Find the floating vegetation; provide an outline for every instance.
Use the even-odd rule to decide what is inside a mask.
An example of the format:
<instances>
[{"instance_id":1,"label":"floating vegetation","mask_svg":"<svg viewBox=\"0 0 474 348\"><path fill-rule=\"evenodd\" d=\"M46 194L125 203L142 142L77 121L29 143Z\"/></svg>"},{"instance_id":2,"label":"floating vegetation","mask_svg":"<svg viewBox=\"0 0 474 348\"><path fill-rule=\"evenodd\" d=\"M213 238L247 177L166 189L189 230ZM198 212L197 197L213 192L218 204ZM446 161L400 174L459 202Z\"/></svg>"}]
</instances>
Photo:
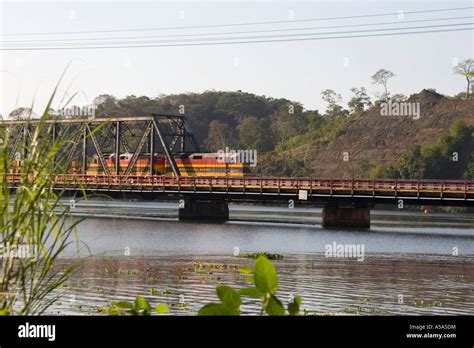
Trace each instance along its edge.
<instances>
[{"instance_id":1,"label":"floating vegetation","mask_svg":"<svg viewBox=\"0 0 474 348\"><path fill-rule=\"evenodd\" d=\"M163 314L169 312L169 307L164 304L159 304L155 307L155 311L159 314Z\"/></svg>"},{"instance_id":2,"label":"floating vegetation","mask_svg":"<svg viewBox=\"0 0 474 348\"><path fill-rule=\"evenodd\" d=\"M135 275L139 273L138 271L133 269L129 269L125 270L119 269L115 271L109 270L106 267L105 272L106 274L111 275Z\"/></svg>"},{"instance_id":3,"label":"floating vegetation","mask_svg":"<svg viewBox=\"0 0 474 348\"><path fill-rule=\"evenodd\" d=\"M337 313L329 312L315 313L311 313L305 309L304 308L303 315L306 316L335 316L336 314Z\"/></svg>"},{"instance_id":4,"label":"floating vegetation","mask_svg":"<svg viewBox=\"0 0 474 348\"><path fill-rule=\"evenodd\" d=\"M364 305L364 307L358 306L352 306L346 307L341 310L342 313L349 314L354 314L359 315L363 313L378 314L387 314L387 310L384 308L376 308L370 298L365 298L361 301Z\"/></svg>"},{"instance_id":5,"label":"floating vegetation","mask_svg":"<svg viewBox=\"0 0 474 348\"><path fill-rule=\"evenodd\" d=\"M238 257L245 258L249 258L256 259L261 256L263 256L270 260L283 260L283 255L275 253L259 252L257 253L242 253L236 256Z\"/></svg>"},{"instance_id":6,"label":"floating vegetation","mask_svg":"<svg viewBox=\"0 0 474 348\"><path fill-rule=\"evenodd\" d=\"M167 289L159 289L153 288L151 289L150 290L150 294L153 296L157 295L160 296L166 296L172 294L172 291Z\"/></svg>"},{"instance_id":7,"label":"floating vegetation","mask_svg":"<svg viewBox=\"0 0 474 348\"><path fill-rule=\"evenodd\" d=\"M252 268L249 266L244 266L240 268L240 273L243 274L251 274L252 272Z\"/></svg>"},{"instance_id":8,"label":"floating vegetation","mask_svg":"<svg viewBox=\"0 0 474 348\"><path fill-rule=\"evenodd\" d=\"M412 301L412 304L417 307L438 307L442 305L441 301L431 300L420 299L416 299Z\"/></svg>"},{"instance_id":9,"label":"floating vegetation","mask_svg":"<svg viewBox=\"0 0 474 348\"><path fill-rule=\"evenodd\" d=\"M350 314L354 314L358 315L362 313L363 312L362 307L358 306L354 307L346 307L341 310L342 313Z\"/></svg>"},{"instance_id":10,"label":"floating vegetation","mask_svg":"<svg viewBox=\"0 0 474 348\"><path fill-rule=\"evenodd\" d=\"M239 269L239 265L219 264L218 264L198 263L194 263L194 271L205 270L235 270Z\"/></svg>"},{"instance_id":11,"label":"floating vegetation","mask_svg":"<svg viewBox=\"0 0 474 348\"><path fill-rule=\"evenodd\" d=\"M172 303L171 306L173 308L181 310L189 310L190 308L188 304L186 303Z\"/></svg>"},{"instance_id":12,"label":"floating vegetation","mask_svg":"<svg viewBox=\"0 0 474 348\"><path fill-rule=\"evenodd\" d=\"M116 302L104 307L99 308L98 311L101 314L116 316L147 316L151 315L152 309L148 301L144 298L140 296L137 296L134 302L124 301ZM158 304L155 308L155 312L159 314L163 314L168 312L169 308L164 304Z\"/></svg>"}]
</instances>

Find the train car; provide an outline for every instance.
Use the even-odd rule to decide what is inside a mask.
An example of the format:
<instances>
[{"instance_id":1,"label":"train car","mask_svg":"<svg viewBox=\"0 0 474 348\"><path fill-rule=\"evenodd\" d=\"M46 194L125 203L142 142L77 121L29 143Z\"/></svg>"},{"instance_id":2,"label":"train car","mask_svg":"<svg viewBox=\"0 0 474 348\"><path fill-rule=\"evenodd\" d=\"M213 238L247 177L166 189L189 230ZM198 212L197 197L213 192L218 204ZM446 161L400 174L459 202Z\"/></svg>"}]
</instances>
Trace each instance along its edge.
<instances>
[{"instance_id":1,"label":"train car","mask_svg":"<svg viewBox=\"0 0 474 348\"><path fill-rule=\"evenodd\" d=\"M222 161L219 157L217 153L194 153L192 154L183 154L175 156L175 162L182 176L222 176L239 177L252 175L251 166L247 163L229 163L229 161ZM153 173L150 173L150 153L140 155L130 173L132 175L163 175L172 176L173 172L172 167L167 158L164 154L155 154L153 162ZM105 174L101 164L97 155L94 155L92 162L88 164L87 174L94 175ZM120 167L120 174L124 174L133 156L131 153L124 153L119 155ZM111 174L116 174L116 156L113 152L112 154L104 155L105 162Z\"/></svg>"}]
</instances>

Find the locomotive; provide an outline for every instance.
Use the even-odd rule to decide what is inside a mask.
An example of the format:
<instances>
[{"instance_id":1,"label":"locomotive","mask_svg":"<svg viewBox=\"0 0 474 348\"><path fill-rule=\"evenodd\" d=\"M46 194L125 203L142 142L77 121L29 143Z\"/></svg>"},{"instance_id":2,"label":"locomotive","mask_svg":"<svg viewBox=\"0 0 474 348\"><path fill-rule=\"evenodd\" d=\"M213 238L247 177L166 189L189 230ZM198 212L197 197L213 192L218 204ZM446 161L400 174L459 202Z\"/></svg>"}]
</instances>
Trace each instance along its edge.
<instances>
[{"instance_id":1,"label":"locomotive","mask_svg":"<svg viewBox=\"0 0 474 348\"><path fill-rule=\"evenodd\" d=\"M182 176L222 176L239 177L252 175L251 167L249 163L230 163L230 161L223 161L218 153L194 153L190 154L179 154L174 157L177 166ZM132 175L162 175L173 176L173 171L171 165L167 157L163 154L155 154L153 160L153 173L150 173L150 154L143 154L138 157L130 173ZM97 155L94 155L91 163L89 163L86 174L91 175L95 175L106 174L101 164ZM120 174L124 174L133 156L133 153L123 153L119 155ZM115 173L117 157L115 153L104 155L105 163L111 173Z\"/></svg>"}]
</instances>

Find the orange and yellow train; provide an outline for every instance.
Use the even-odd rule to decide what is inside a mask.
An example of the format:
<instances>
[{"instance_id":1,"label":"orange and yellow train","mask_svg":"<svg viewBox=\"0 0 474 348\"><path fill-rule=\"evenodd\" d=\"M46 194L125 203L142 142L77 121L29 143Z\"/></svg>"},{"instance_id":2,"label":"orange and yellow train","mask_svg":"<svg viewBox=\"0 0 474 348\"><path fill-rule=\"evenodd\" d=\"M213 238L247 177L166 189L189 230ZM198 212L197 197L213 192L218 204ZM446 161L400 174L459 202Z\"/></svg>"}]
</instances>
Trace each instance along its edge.
<instances>
[{"instance_id":1,"label":"orange and yellow train","mask_svg":"<svg viewBox=\"0 0 474 348\"><path fill-rule=\"evenodd\" d=\"M252 175L251 167L249 163L228 163L228 161L221 161L217 153L192 153L194 154L179 155L175 156L175 162L182 176L224 176L239 177ZM150 154L145 154L139 156L130 173L132 175L173 175L172 168L167 158L164 154L155 154L153 161L153 173L150 173ZM92 163L89 163L86 174L93 175L105 174L102 166L97 155L93 155ZM132 158L133 154L129 153L125 153L119 155L120 167L120 174L124 174ZM104 155L106 165L111 173L115 173L116 167L116 154Z\"/></svg>"}]
</instances>

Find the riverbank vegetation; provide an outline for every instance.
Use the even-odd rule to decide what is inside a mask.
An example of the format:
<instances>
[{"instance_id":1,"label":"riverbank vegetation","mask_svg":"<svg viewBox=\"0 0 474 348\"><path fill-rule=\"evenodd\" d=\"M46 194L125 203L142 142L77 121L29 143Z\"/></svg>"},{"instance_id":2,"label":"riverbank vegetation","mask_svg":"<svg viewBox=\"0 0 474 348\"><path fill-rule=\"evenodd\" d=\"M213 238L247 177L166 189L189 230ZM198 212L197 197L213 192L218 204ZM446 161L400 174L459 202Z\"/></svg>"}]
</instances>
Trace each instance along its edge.
<instances>
[{"instance_id":1,"label":"riverbank vegetation","mask_svg":"<svg viewBox=\"0 0 474 348\"><path fill-rule=\"evenodd\" d=\"M0 209L1 213L0 226L0 315L41 315L54 304L59 304L67 294L67 281L83 264L87 257L79 257L79 250L88 253L87 245L80 242L76 232L76 226L84 219L75 217L71 212L71 205L64 202L65 191L56 188L55 175L69 172L70 155L76 151L77 139L80 131L72 127L58 132L53 125L47 121L59 116L54 114L53 103L59 104L59 109L65 109L71 104L76 94L69 95L67 89L62 97L58 96L58 90L68 68L66 67L40 116L35 114L32 106L15 110L10 114L11 118L26 121L24 127L10 128L4 124L0 124ZM91 130L91 134L99 132L103 124ZM81 191L81 199L87 199L85 191ZM71 262L64 263L65 258Z\"/></svg>"},{"instance_id":2,"label":"riverbank vegetation","mask_svg":"<svg viewBox=\"0 0 474 348\"><path fill-rule=\"evenodd\" d=\"M75 244L75 227L78 222L70 213L69 207L65 206L60 200L62 193L54 190L54 173L60 173L63 169L62 154L67 153L71 145L67 138L56 137L56 142L43 141L45 137L51 136L52 127L45 123L49 113L45 110L37 125L30 125L29 132L25 130L26 146L19 146L14 150L9 144L9 134L6 128L2 129L0 156L1 179L0 184L0 315L24 315L41 314L53 303L61 297L60 288L76 268L77 264L64 267L57 267L56 261L60 258L66 248ZM10 186L6 176L14 174L18 187L13 190ZM55 89L46 109L48 111L56 93Z\"/></svg>"}]
</instances>

